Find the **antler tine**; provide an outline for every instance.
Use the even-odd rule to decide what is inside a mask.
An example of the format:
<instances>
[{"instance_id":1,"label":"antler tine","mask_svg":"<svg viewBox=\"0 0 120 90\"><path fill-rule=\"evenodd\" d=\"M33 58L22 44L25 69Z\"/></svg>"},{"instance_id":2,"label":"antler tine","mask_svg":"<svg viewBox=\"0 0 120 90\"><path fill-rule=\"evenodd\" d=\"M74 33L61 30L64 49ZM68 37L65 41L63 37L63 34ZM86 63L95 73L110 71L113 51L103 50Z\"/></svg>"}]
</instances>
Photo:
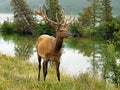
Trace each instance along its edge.
<instances>
[{"instance_id":1,"label":"antler tine","mask_svg":"<svg viewBox=\"0 0 120 90\"><path fill-rule=\"evenodd\" d=\"M61 19L60 24L64 23L65 21L65 9L63 7L61 12L62 16L62 21Z\"/></svg>"},{"instance_id":2,"label":"antler tine","mask_svg":"<svg viewBox=\"0 0 120 90\"><path fill-rule=\"evenodd\" d=\"M57 23L59 23L58 14L56 12L56 17Z\"/></svg>"},{"instance_id":3,"label":"antler tine","mask_svg":"<svg viewBox=\"0 0 120 90\"><path fill-rule=\"evenodd\" d=\"M42 6L40 6L40 10L39 11L37 10L33 11L36 12L34 13L40 15L44 20L45 18L45 17L42 10Z\"/></svg>"},{"instance_id":4,"label":"antler tine","mask_svg":"<svg viewBox=\"0 0 120 90\"><path fill-rule=\"evenodd\" d=\"M66 24L70 24L74 19L72 12L71 13L71 14L69 18L68 20L67 18Z\"/></svg>"},{"instance_id":5,"label":"antler tine","mask_svg":"<svg viewBox=\"0 0 120 90\"><path fill-rule=\"evenodd\" d=\"M66 15L65 10L63 7L61 13L62 13L62 17L65 18L65 13Z\"/></svg>"},{"instance_id":6,"label":"antler tine","mask_svg":"<svg viewBox=\"0 0 120 90\"><path fill-rule=\"evenodd\" d=\"M46 11L44 11L45 19L50 22L56 25L57 25L59 24L53 21L54 20L49 19L46 13Z\"/></svg>"},{"instance_id":7,"label":"antler tine","mask_svg":"<svg viewBox=\"0 0 120 90\"><path fill-rule=\"evenodd\" d=\"M44 19L56 25L59 23L54 22L54 21L49 19L47 15L45 10L43 10L41 4L40 7L40 11L36 10L35 9L35 13L39 15Z\"/></svg>"},{"instance_id":8,"label":"antler tine","mask_svg":"<svg viewBox=\"0 0 120 90\"><path fill-rule=\"evenodd\" d=\"M40 6L40 15L44 20L46 17L42 9L42 6Z\"/></svg>"}]
</instances>

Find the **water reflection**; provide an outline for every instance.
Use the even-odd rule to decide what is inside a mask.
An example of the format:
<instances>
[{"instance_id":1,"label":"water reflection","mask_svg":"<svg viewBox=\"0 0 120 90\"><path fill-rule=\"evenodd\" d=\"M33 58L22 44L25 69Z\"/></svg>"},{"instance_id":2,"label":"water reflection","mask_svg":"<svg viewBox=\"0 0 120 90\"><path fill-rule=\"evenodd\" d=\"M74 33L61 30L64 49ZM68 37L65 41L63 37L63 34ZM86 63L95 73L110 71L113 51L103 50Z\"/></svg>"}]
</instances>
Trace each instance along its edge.
<instances>
[{"instance_id":1,"label":"water reflection","mask_svg":"<svg viewBox=\"0 0 120 90\"><path fill-rule=\"evenodd\" d=\"M64 48L64 52L63 50L64 54L62 54L61 63L61 67L62 67L64 72L66 73L66 72L71 75L77 75L77 74L86 72L90 67L91 66L89 62L88 63L89 60L90 59L82 54L80 54L78 50L76 50L68 48Z\"/></svg>"},{"instance_id":2,"label":"water reflection","mask_svg":"<svg viewBox=\"0 0 120 90\"><path fill-rule=\"evenodd\" d=\"M12 35L0 34L1 38L0 36L0 44L1 42L0 47L0 52L6 54L13 56L16 56L23 60L28 60L33 53L33 49L35 42L35 41L34 37L28 36L22 36L14 34Z\"/></svg>"},{"instance_id":3,"label":"water reflection","mask_svg":"<svg viewBox=\"0 0 120 90\"><path fill-rule=\"evenodd\" d=\"M109 77L109 79L113 80L113 82L119 84L120 82L120 42L107 42L103 40L97 39L76 38L74 38L72 39L65 39L63 47L64 47L63 52L61 59L61 66L60 66L62 71L70 75L74 75L78 74L82 72L90 71L93 75L96 74L102 74L106 81ZM29 60L32 62L38 63L37 62L37 56L35 48L35 43L37 39L36 37L26 36L22 37L18 35L7 35L1 34L0 37L0 52L9 55L16 56L22 59L23 60Z\"/></svg>"},{"instance_id":4,"label":"water reflection","mask_svg":"<svg viewBox=\"0 0 120 90\"><path fill-rule=\"evenodd\" d=\"M85 39L79 39L73 38L75 39L71 39L66 41L67 43L67 47L74 49L74 50L78 50L79 55L80 54L83 54L84 58L85 56L89 58L89 63L91 64L91 68L90 66L91 69L91 72L94 74L98 73L100 70L100 64L101 66L100 62L101 64L100 60L102 51L101 48L104 48L106 44L107 43L103 40L91 39L83 38Z\"/></svg>"},{"instance_id":5,"label":"water reflection","mask_svg":"<svg viewBox=\"0 0 120 90\"><path fill-rule=\"evenodd\" d=\"M14 52L14 42L13 42L13 39L11 38L11 36L9 36L5 34L2 34L0 33L0 53L7 54L8 55L14 56L14 53L16 53ZM12 37L14 37L12 36Z\"/></svg>"},{"instance_id":6,"label":"water reflection","mask_svg":"<svg viewBox=\"0 0 120 90\"><path fill-rule=\"evenodd\" d=\"M108 45L107 43L107 46L104 50L103 48L104 52L103 51L102 56L101 60L103 63L103 78L104 76L105 80L110 79L111 80L116 84L117 84L118 87L120 84L120 64L116 62L120 62L120 56L119 58L120 54L119 48L118 50L117 48L119 47L117 47L120 42L119 41L116 45L113 41L111 44L111 41Z\"/></svg>"},{"instance_id":7,"label":"water reflection","mask_svg":"<svg viewBox=\"0 0 120 90\"><path fill-rule=\"evenodd\" d=\"M33 53L33 49L35 41L33 37L27 36L23 36L25 37L18 37L16 41L15 42L15 49L14 47L15 51L15 56L16 56L22 59L23 60L28 60Z\"/></svg>"}]
</instances>

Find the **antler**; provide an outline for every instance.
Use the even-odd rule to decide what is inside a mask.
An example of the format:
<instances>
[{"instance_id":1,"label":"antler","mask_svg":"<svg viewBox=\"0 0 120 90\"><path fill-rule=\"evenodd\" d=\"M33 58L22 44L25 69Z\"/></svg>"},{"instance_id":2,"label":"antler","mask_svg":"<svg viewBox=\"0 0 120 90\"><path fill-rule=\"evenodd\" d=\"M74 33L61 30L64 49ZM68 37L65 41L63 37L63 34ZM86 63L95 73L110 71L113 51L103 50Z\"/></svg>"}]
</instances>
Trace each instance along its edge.
<instances>
[{"instance_id":1,"label":"antler","mask_svg":"<svg viewBox=\"0 0 120 90\"><path fill-rule=\"evenodd\" d=\"M35 13L39 15L44 19L50 22L51 23L52 23L56 25L62 25L62 24L66 25L71 23L74 19L73 15L71 14L69 18L66 18L65 15L65 9L63 8L61 12L61 17L62 17L61 21L59 21L57 12L56 14L56 18L57 22L54 21L48 18L48 17L45 10L42 9L42 6L40 6L40 11L36 10L35 9Z\"/></svg>"},{"instance_id":2,"label":"antler","mask_svg":"<svg viewBox=\"0 0 120 90\"><path fill-rule=\"evenodd\" d=\"M72 12L69 18L65 17L66 13L65 15L65 9L63 8L61 12L62 13L62 17L61 24L63 22L64 25L69 25L74 19Z\"/></svg>"},{"instance_id":3,"label":"antler","mask_svg":"<svg viewBox=\"0 0 120 90\"><path fill-rule=\"evenodd\" d=\"M64 21L65 25L69 25L74 19L74 17L72 13L71 14L68 18L67 17L65 23Z\"/></svg>"},{"instance_id":4,"label":"antler","mask_svg":"<svg viewBox=\"0 0 120 90\"><path fill-rule=\"evenodd\" d=\"M51 20L47 17L45 9L43 12L42 7L41 5L40 7L40 11L36 10L35 11L36 14L40 15L43 19L47 20L52 23L56 25L58 24L52 20Z\"/></svg>"}]
</instances>

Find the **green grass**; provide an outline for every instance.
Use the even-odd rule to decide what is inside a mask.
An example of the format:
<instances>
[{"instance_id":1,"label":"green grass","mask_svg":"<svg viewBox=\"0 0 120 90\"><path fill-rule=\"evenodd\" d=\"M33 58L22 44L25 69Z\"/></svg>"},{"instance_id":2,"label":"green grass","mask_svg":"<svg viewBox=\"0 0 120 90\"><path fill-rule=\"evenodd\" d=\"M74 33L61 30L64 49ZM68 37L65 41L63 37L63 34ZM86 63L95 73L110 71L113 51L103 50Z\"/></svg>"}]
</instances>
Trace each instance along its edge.
<instances>
[{"instance_id":1,"label":"green grass","mask_svg":"<svg viewBox=\"0 0 120 90\"><path fill-rule=\"evenodd\" d=\"M41 81L37 81L37 72L38 68L36 67L39 65L35 64L31 64L30 62L21 60L20 59L16 57L12 57L0 54L0 90L118 90L118 88L116 88L112 83L112 87L110 84L105 84L104 80L100 79L98 79L97 75L93 77L88 73L80 74L80 75L76 77L72 77L62 74L61 75L61 80L59 83L57 80L56 73L54 68L50 68L48 71L48 73L46 81L43 81L42 70L41 71Z\"/></svg>"}]
</instances>

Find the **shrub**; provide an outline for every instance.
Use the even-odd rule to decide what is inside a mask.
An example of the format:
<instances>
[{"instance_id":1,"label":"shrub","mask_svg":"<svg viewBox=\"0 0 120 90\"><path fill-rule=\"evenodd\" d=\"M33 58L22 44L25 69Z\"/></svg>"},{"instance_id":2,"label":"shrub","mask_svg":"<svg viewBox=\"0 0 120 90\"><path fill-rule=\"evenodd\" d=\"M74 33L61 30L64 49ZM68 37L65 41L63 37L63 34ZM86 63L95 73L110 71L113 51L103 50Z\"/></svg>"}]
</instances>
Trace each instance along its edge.
<instances>
[{"instance_id":1,"label":"shrub","mask_svg":"<svg viewBox=\"0 0 120 90\"><path fill-rule=\"evenodd\" d=\"M41 34L45 34L54 35L55 34L55 30L53 26L52 28L52 26L48 24L43 24L45 23L42 22L38 23L35 27L35 32L34 33L38 35Z\"/></svg>"},{"instance_id":2,"label":"shrub","mask_svg":"<svg viewBox=\"0 0 120 90\"><path fill-rule=\"evenodd\" d=\"M70 30L72 34L74 37L78 37L82 35L80 31L78 30L80 30L80 26L78 22L74 22L72 25Z\"/></svg>"},{"instance_id":3,"label":"shrub","mask_svg":"<svg viewBox=\"0 0 120 90\"><path fill-rule=\"evenodd\" d=\"M4 21L0 28L0 30L6 33L11 33L16 31L17 30L17 26L15 22Z\"/></svg>"}]
</instances>

